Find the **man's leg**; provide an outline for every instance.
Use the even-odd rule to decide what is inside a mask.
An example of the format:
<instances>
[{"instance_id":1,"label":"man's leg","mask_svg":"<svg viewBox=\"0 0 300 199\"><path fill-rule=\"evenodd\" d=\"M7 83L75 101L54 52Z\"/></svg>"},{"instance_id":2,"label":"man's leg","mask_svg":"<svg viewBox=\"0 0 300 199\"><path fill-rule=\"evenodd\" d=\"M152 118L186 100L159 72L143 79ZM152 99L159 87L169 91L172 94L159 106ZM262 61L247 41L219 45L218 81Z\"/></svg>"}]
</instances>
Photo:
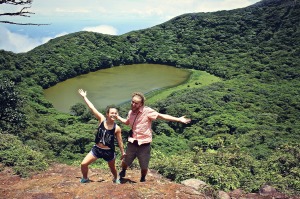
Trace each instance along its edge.
<instances>
[{"instance_id":1,"label":"man's leg","mask_svg":"<svg viewBox=\"0 0 300 199\"><path fill-rule=\"evenodd\" d=\"M146 180L146 176L148 171L148 167L150 159L150 155L151 149L150 144L148 145L143 145L139 146L138 154L137 155L141 169L141 177L140 182L145 182Z\"/></svg>"},{"instance_id":2,"label":"man's leg","mask_svg":"<svg viewBox=\"0 0 300 199\"><path fill-rule=\"evenodd\" d=\"M130 166L136 157L137 146L133 145L132 143L128 143L127 146L126 155L122 161L121 168L122 166L122 170L119 174L120 179L121 178L125 177L127 168L129 167L127 166Z\"/></svg>"},{"instance_id":3,"label":"man's leg","mask_svg":"<svg viewBox=\"0 0 300 199\"><path fill-rule=\"evenodd\" d=\"M129 167L127 165L123 160L121 165L122 169L120 173L119 174L120 179L121 178L125 177L127 168Z\"/></svg>"},{"instance_id":4,"label":"man's leg","mask_svg":"<svg viewBox=\"0 0 300 199\"><path fill-rule=\"evenodd\" d=\"M148 171L148 167L147 169L141 169L141 177L140 182L145 182L146 180L146 176Z\"/></svg>"},{"instance_id":5,"label":"man's leg","mask_svg":"<svg viewBox=\"0 0 300 199\"><path fill-rule=\"evenodd\" d=\"M122 170L126 170L128 167L128 166L123 160L121 164Z\"/></svg>"}]
</instances>

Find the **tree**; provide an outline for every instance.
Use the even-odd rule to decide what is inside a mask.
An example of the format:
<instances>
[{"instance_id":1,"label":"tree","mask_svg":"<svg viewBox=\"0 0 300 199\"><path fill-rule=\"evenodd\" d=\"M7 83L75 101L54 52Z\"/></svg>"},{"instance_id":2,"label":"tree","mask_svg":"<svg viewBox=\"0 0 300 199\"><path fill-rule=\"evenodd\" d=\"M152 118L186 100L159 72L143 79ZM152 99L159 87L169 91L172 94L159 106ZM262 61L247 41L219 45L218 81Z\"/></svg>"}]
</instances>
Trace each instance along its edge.
<instances>
[{"instance_id":1,"label":"tree","mask_svg":"<svg viewBox=\"0 0 300 199\"><path fill-rule=\"evenodd\" d=\"M24 125L25 120L25 116L23 112L21 110L23 102L23 100L19 93L16 90L14 83L6 79L7 80L1 80L0 83L0 121L1 131L5 131L15 129L22 128Z\"/></svg>"},{"instance_id":2,"label":"tree","mask_svg":"<svg viewBox=\"0 0 300 199\"><path fill-rule=\"evenodd\" d=\"M31 7L31 5L33 0L0 0L0 4L6 4L18 6L20 5L24 5L24 7L18 12L12 12L4 13L0 13L0 16L15 16L30 17L31 14L36 14L27 10ZM0 21L0 23L4 23L20 25L46 25L48 24L44 24L26 23L21 23L9 21Z\"/></svg>"}]
</instances>

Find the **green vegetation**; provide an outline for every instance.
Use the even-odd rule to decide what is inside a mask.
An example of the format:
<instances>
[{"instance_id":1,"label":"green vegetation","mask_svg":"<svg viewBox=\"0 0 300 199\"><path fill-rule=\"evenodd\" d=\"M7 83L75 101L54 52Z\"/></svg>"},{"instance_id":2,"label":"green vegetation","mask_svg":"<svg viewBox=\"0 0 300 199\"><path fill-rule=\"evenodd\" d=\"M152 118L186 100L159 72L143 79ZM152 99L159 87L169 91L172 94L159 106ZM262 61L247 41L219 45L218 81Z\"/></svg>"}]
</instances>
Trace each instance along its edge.
<instances>
[{"instance_id":1,"label":"green vegetation","mask_svg":"<svg viewBox=\"0 0 300 199\"><path fill-rule=\"evenodd\" d=\"M46 167L47 169L48 164L42 153L32 150L29 146L25 145L22 144L22 143L16 136L8 134L2 134L0 133L1 138L0 143L0 162L8 166L12 166L14 169L15 173L25 177L31 174L29 173L31 172L40 171L45 169Z\"/></svg>"},{"instance_id":2,"label":"green vegetation","mask_svg":"<svg viewBox=\"0 0 300 199\"><path fill-rule=\"evenodd\" d=\"M147 95L147 103L153 103L159 101L168 97L171 93L189 88L194 88L199 87L206 86L215 82L221 81L221 79L208 73L204 71L192 70L190 70L191 72L190 78L184 83L175 87L163 89L157 91L151 92L151 93Z\"/></svg>"},{"instance_id":3,"label":"green vegetation","mask_svg":"<svg viewBox=\"0 0 300 199\"><path fill-rule=\"evenodd\" d=\"M156 120L153 125L154 137L151 166L170 179L177 181L189 178L197 178L209 183L212 187L226 191L239 188L249 191L257 191L262 184L269 184L283 192L300 195L300 152L299 148L300 132L300 63L300 2L292 0L280 0L276 1L264 0L254 5L241 9L208 13L196 13L183 15L151 28L132 32L119 36L111 36L88 32L79 32L57 38L27 53L19 54L1 51L0 58L1 143L1 163L13 167L18 174L26 176L32 171L45 169L49 161L59 161L76 165L90 149L93 144L93 136L97 123L82 105L77 105L70 110L70 114L58 113L43 95L43 88L47 88L63 80L82 74L109 67L139 63L151 63L164 64L188 69L193 71L190 81L178 87L167 89L157 95L151 95L147 104L161 112L179 116L186 115L193 119L189 125ZM121 106L120 115L125 116L128 110L128 103ZM128 127L122 125L125 140ZM199 71L204 71L217 77L216 79ZM212 78L205 81L204 77Z\"/></svg>"}]
</instances>

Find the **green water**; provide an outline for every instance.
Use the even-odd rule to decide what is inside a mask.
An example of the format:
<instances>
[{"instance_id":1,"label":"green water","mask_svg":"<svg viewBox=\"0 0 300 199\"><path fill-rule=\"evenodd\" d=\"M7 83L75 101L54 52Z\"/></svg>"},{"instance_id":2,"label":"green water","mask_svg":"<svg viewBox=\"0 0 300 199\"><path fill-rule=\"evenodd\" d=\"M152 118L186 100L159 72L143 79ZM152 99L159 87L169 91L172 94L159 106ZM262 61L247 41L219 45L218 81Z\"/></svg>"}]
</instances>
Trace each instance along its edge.
<instances>
[{"instance_id":1,"label":"green water","mask_svg":"<svg viewBox=\"0 0 300 199\"><path fill-rule=\"evenodd\" d=\"M121 66L97 71L66 80L52 87L44 90L45 97L50 101L57 110L68 113L70 111L70 107L79 102L84 103L83 99L78 93L78 89L81 88L87 91L89 100L94 104L96 108L104 108L108 105L115 104L117 105L122 103L131 99L131 93L137 91L147 93L160 88L175 86L182 83L188 79L190 73L186 70L164 65L150 64L138 64L134 65Z\"/></svg>"}]
</instances>

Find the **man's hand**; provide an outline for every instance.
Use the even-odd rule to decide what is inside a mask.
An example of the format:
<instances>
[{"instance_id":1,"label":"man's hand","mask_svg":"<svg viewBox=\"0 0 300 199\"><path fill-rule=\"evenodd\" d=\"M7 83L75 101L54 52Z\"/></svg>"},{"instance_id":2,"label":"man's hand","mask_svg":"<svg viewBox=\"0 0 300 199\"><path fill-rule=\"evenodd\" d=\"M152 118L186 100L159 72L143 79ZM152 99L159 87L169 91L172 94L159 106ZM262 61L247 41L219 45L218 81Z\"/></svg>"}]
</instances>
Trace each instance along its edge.
<instances>
[{"instance_id":1,"label":"man's hand","mask_svg":"<svg viewBox=\"0 0 300 199\"><path fill-rule=\"evenodd\" d=\"M179 118L179 121L182 123L187 124L191 122L191 119L190 118L186 118L186 116L183 116Z\"/></svg>"},{"instance_id":2,"label":"man's hand","mask_svg":"<svg viewBox=\"0 0 300 199\"><path fill-rule=\"evenodd\" d=\"M126 154L127 153L123 153L120 159L121 160L123 160L125 158Z\"/></svg>"}]
</instances>

